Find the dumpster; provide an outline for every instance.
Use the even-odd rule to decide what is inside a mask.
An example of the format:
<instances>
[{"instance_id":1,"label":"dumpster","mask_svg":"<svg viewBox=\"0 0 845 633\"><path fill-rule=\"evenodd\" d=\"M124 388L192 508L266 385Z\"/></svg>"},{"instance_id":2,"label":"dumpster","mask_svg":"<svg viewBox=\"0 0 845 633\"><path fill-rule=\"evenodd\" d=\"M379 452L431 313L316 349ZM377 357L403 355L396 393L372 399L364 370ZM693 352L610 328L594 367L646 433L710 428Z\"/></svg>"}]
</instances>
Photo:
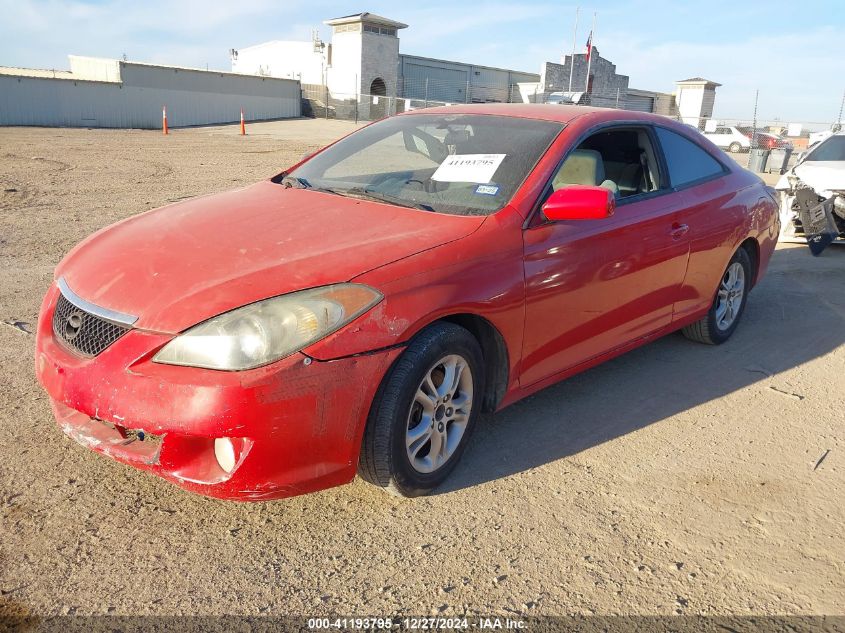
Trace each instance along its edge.
<instances>
[{"instance_id":1,"label":"dumpster","mask_svg":"<svg viewBox=\"0 0 845 633\"><path fill-rule=\"evenodd\" d=\"M748 169L756 173L762 173L765 171L768 158L769 158L770 150L757 148L755 149L751 149L749 155Z\"/></svg>"},{"instance_id":2,"label":"dumpster","mask_svg":"<svg viewBox=\"0 0 845 633\"><path fill-rule=\"evenodd\" d=\"M788 148L779 148L771 150L766 167L766 171L769 173L773 173L784 174L786 170L788 162L790 158L792 150Z\"/></svg>"}]
</instances>

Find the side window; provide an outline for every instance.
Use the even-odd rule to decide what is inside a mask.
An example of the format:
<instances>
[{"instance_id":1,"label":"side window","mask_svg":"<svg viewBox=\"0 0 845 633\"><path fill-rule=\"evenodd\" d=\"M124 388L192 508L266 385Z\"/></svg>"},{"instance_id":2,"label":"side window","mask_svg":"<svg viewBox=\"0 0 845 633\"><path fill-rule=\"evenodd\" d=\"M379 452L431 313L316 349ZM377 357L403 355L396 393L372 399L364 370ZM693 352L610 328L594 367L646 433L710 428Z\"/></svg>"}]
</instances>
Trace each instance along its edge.
<instances>
[{"instance_id":1,"label":"side window","mask_svg":"<svg viewBox=\"0 0 845 633\"><path fill-rule=\"evenodd\" d=\"M612 191L618 200L661 189L661 182L657 159L648 133L645 129L625 128L598 132L588 137L574 150L570 152L555 174L552 180L552 189L556 190L571 185L587 185L604 187Z\"/></svg>"},{"instance_id":2,"label":"side window","mask_svg":"<svg viewBox=\"0 0 845 633\"><path fill-rule=\"evenodd\" d=\"M676 187L703 180L720 175L725 171L722 165L708 153L695 143L676 133L663 128L657 127L656 132L664 153L672 186Z\"/></svg>"}]
</instances>

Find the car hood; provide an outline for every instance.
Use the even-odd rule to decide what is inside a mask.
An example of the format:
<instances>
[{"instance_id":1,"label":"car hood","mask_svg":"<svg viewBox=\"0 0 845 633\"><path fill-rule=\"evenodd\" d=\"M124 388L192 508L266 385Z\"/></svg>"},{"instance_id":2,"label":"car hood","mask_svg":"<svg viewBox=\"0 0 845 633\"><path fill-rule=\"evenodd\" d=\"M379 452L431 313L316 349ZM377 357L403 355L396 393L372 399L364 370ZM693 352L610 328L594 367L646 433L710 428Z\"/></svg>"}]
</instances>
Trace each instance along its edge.
<instances>
[{"instance_id":1,"label":"car hood","mask_svg":"<svg viewBox=\"0 0 845 633\"><path fill-rule=\"evenodd\" d=\"M248 303L297 290L346 281L375 268L473 233L483 222L485 217L438 214L308 190L288 188L266 181L249 187L181 202L135 216L97 232L72 250L55 271L79 297L108 309L138 317L136 327L162 332L177 333L203 320Z\"/></svg>"},{"instance_id":2,"label":"car hood","mask_svg":"<svg viewBox=\"0 0 845 633\"><path fill-rule=\"evenodd\" d=\"M832 195L832 192L845 190L845 161L806 161L793 168L792 173L799 177L801 181L821 195L826 197ZM779 190L789 190L788 173L779 180L775 188Z\"/></svg>"}]
</instances>

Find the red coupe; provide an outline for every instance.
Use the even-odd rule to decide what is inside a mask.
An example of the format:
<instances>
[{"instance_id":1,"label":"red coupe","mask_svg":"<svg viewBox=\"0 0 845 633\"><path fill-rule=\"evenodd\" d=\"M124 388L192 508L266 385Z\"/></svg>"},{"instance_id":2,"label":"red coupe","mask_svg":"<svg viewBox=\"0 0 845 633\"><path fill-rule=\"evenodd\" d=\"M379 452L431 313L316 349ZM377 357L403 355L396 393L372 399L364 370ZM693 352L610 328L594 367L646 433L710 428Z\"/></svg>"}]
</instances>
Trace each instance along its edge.
<instances>
[{"instance_id":1,"label":"red coupe","mask_svg":"<svg viewBox=\"0 0 845 633\"><path fill-rule=\"evenodd\" d=\"M36 368L62 430L78 442L119 461L153 472L191 491L226 499L261 500L291 496L349 482L357 473L375 485L408 497L431 491L454 469L482 412L494 412L550 384L678 329L696 342L724 343L738 326L749 291L764 274L779 233L777 206L771 190L695 131L661 116L573 106L501 104L454 106L406 113L365 126L273 178L245 188L182 202L133 217L92 235L66 255L44 300L38 324Z\"/></svg>"}]
</instances>

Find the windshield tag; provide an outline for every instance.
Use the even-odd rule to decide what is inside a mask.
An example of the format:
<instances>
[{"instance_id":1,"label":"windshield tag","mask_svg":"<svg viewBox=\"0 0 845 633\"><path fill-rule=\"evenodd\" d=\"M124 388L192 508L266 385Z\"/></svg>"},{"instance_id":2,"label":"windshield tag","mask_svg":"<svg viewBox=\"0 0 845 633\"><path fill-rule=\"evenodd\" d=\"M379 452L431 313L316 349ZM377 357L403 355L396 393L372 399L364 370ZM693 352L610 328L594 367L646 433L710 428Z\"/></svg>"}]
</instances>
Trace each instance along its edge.
<instances>
[{"instance_id":1,"label":"windshield tag","mask_svg":"<svg viewBox=\"0 0 845 633\"><path fill-rule=\"evenodd\" d=\"M471 154L461 155L455 154L447 157L441 164L432 176L432 180L442 182L490 183L496 171L507 154Z\"/></svg>"},{"instance_id":2,"label":"windshield tag","mask_svg":"<svg viewBox=\"0 0 845 633\"><path fill-rule=\"evenodd\" d=\"M498 193L499 189L499 185L487 184L479 184L475 190L475 194L490 195L494 196Z\"/></svg>"}]
</instances>

